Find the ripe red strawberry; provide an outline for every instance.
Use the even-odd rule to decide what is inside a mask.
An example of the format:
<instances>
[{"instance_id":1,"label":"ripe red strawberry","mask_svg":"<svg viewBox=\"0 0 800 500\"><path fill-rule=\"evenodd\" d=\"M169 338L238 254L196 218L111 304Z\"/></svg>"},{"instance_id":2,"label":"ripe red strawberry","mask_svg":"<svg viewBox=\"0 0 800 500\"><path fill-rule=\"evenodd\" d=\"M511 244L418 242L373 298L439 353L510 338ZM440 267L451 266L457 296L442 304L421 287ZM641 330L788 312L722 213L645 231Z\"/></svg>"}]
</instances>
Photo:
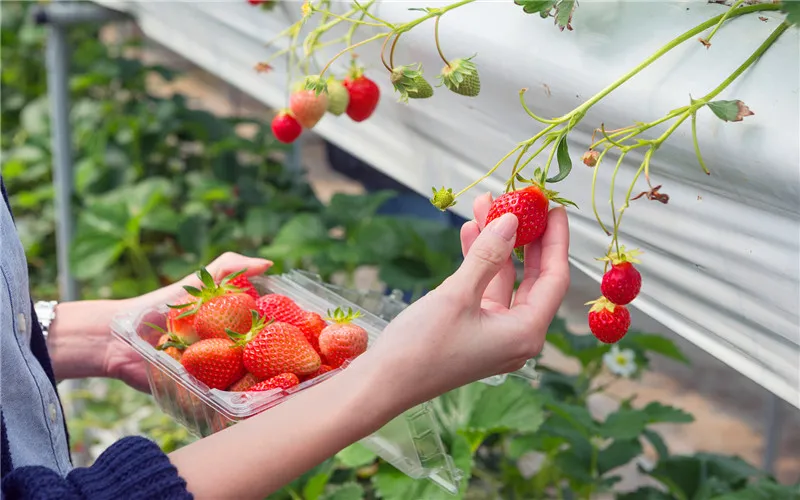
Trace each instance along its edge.
<instances>
[{"instance_id":1,"label":"ripe red strawberry","mask_svg":"<svg viewBox=\"0 0 800 500\"><path fill-rule=\"evenodd\" d=\"M212 338L199 341L186 348L180 361L186 371L205 384L210 388L224 390L245 375L245 370L242 357L243 349L230 339Z\"/></svg>"},{"instance_id":2,"label":"ripe red strawberry","mask_svg":"<svg viewBox=\"0 0 800 500\"><path fill-rule=\"evenodd\" d=\"M304 377L302 381L310 380L335 369L330 366L325 364L322 364L318 370L311 374Z\"/></svg>"},{"instance_id":3,"label":"ripe red strawberry","mask_svg":"<svg viewBox=\"0 0 800 500\"><path fill-rule=\"evenodd\" d=\"M256 309L256 302L251 296L241 293L232 293L213 298L201 305L195 316L195 329L200 339L219 338L229 338L227 330L231 330L238 333L250 331L252 324L252 315L251 311Z\"/></svg>"},{"instance_id":4,"label":"ripe red strawberry","mask_svg":"<svg viewBox=\"0 0 800 500\"><path fill-rule=\"evenodd\" d=\"M228 338L227 329L240 333L249 331L252 326L252 310L256 309L255 300L249 295L239 293L237 288L231 285L231 281L241 276L244 270L225 276L217 283L205 268L201 268L198 275L203 286L199 289L192 286L183 287L195 301L190 310L180 314L177 319L190 315L194 316L194 327L198 337L202 339L215 338Z\"/></svg>"},{"instance_id":5,"label":"ripe red strawberry","mask_svg":"<svg viewBox=\"0 0 800 500\"><path fill-rule=\"evenodd\" d=\"M640 292L642 281L641 275L630 262L623 262L618 264L613 264L610 270L603 276L601 284L601 291L606 298L613 303L619 305L625 305L633 301Z\"/></svg>"},{"instance_id":6,"label":"ripe red strawberry","mask_svg":"<svg viewBox=\"0 0 800 500\"><path fill-rule=\"evenodd\" d=\"M300 320L294 323L290 323L298 327L315 350L320 354L319 338L322 332L329 324L318 313L303 311L303 314Z\"/></svg>"},{"instance_id":7,"label":"ripe red strawberry","mask_svg":"<svg viewBox=\"0 0 800 500\"><path fill-rule=\"evenodd\" d=\"M371 116L375 110L380 100L380 91L378 86L371 80L363 75L363 69L356 68L351 73L343 82L343 83L349 94L349 102L346 111L347 115L353 120L357 122L362 122Z\"/></svg>"},{"instance_id":8,"label":"ripe red strawberry","mask_svg":"<svg viewBox=\"0 0 800 500\"><path fill-rule=\"evenodd\" d=\"M532 186L503 194L494 200L490 208L486 221L487 226L493 220L507 213L514 213L519 221L516 235L515 248L524 246L540 238L546 230L549 210L549 201L548 197L539 186Z\"/></svg>"},{"instance_id":9,"label":"ripe red strawberry","mask_svg":"<svg viewBox=\"0 0 800 500\"><path fill-rule=\"evenodd\" d=\"M273 320L279 322L290 322L285 319L293 319L299 316L303 311L292 299L283 295L273 293L262 296L256 300L256 309L262 317L268 320Z\"/></svg>"},{"instance_id":10,"label":"ripe red strawberry","mask_svg":"<svg viewBox=\"0 0 800 500\"><path fill-rule=\"evenodd\" d=\"M297 385L300 383L298 376L293 373L285 373L273 377L269 379L256 384L248 389L248 391L267 391L278 388L283 389L288 389Z\"/></svg>"},{"instance_id":11,"label":"ripe red strawberry","mask_svg":"<svg viewBox=\"0 0 800 500\"><path fill-rule=\"evenodd\" d=\"M361 327L350 322L360 316L360 312L353 312L351 308L346 312L338 307L333 313L329 313L329 319L334 322L323 330L319 337L320 350L327 364L334 368L338 368L346 361L354 358L366 351L368 344L368 333Z\"/></svg>"},{"instance_id":12,"label":"ripe red strawberry","mask_svg":"<svg viewBox=\"0 0 800 500\"><path fill-rule=\"evenodd\" d=\"M615 305L604 297L586 304L593 304L588 314L588 319L590 330L597 339L604 343L613 343L617 342L623 338L627 332L631 322L630 313L624 305Z\"/></svg>"},{"instance_id":13,"label":"ripe red strawberry","mask_svg":"<svg viewBox=\"0 0 800 500\"><path fill-rule=\"evenodd\" d=\"M169 306L170 308L167 314L166 323L167 331L190 343L196 339L196 333L194 327L194 318L193 314L184 315L182 314L192 310L195 305L195 299L188 294Z\"/></svg>"},{"instance_id":14,"label":"ripe red strawberry","mask_svg":"<svg viewBox=\"0 0 800 500\"><path fill-rule=\"evenodd\" d=\"M304 89L293 92L290 97L289 106L296 120L305 128L310 129L314 127L324 115L327 110L328 102L327 94L323 92L317 94L315 90L306 90Z\"/></svg>"},{"instance_id":15,"label":"ripe red strawberry","mask_svg":"<svg viewBox=\"0 0 800 500\"><path fill-rule=\"evenodd\" d=\"M618 252L614 252L599 260L611 262L612 266L605 274L602 279L601 286L601 293L611 302L618 305L626 305L633 301L640 292L642 281L641 274L632 264L640 262L636 258L641 252L637 249L627 251L623 245Z\"/></svg>"},{"instance_id":16,"label":"ripe red strawberry","mask_svg":"<svg viewBox=\"0 0 800 500\"><path fill-rule=\"evenodd\" d=\"M304 310L290 298L279 294L269 294L259 298L256 302L257 309L262 318L290 324L299 328L315 350L319 353L319 344L318 339L322 330L327 324L323 318L318 314Z\"/></svg>"},{"instance_id":17,"label":"ripe red strawberry","mask_svg":"<svg viewBox=\"0 0 800 500\"><path fill-rule=\"evenodd\" d=\"M234 287L239 289L240 293L243 293L249 295L255 299L259 299L259 294L255 287L249 279L246 276L240 275L229 281L229 284Z\"/></svg>"},{"instance_id":18,"label":"ripe red strawberry","mask_svg":"<svg viewBox=\"0 0 800 500\"><path fill-rule=\"evenodd\" d=\"M273 134L278 141L288 144L293 142L302 134L302 127L298 120L287 110L283 110L276 115L272 120L271 127Z\"/></svg>"},{"instance_id":19,"label":"ripe red strawberry","mask_svg":"<svg viewBox=\"0 0 800 500\"><path fill-rule=\"evenodd\" d=\"M260 379L251 373L248 372L240 379L228 388L228 391L235 392L241 392L249 390L253 386L260 382Z\"/></svg>"},{"instance_id":20,"label":"ripe red strawberry","mask_svg":"<svg viewBox=\"0 0 800 500\"><path fill-rule=\"evenodd\" d=\"M248 341L244 349L244 361L246 369L261 379L267 379L285 373L293 373L299 376L307 375L318 370L321 364L320 356L312 347L298 328L287 323L276 322L269 324Z\"/></svg>"}]
</instances>

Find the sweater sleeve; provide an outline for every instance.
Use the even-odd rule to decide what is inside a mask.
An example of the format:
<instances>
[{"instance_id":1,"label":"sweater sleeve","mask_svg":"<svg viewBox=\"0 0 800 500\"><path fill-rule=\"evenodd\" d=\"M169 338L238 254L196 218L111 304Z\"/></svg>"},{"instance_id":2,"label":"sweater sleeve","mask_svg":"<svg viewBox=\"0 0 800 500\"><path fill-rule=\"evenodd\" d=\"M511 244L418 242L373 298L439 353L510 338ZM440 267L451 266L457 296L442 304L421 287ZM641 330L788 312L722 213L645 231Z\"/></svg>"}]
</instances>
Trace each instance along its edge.
<instances>
[{"instance_id":1,"label":"sweater sleeve","mask_svg":"<svg viewBox=\"0 0 800 500\"><path fill-rule=\"evenodd\" d=\"M142 437L127 437L118 441L101 454L92 466L74 469L64 478L55 471L41 466L26 466L14 469L2 481L2 498L10 500L107 500L149 499L190 500L194 497L187 490L186 482L178 475L178 471L155 443Z\"/></svg>"}]
</instances>

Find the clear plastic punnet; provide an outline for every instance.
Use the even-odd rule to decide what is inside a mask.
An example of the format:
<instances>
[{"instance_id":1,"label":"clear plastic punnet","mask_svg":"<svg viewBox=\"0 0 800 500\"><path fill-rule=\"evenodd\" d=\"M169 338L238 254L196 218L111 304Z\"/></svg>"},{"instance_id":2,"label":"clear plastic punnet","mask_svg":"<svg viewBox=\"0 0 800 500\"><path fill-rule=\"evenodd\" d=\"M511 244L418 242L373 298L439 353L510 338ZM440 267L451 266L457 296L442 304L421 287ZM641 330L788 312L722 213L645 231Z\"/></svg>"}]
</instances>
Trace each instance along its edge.
<instances>
[{"instance_id":1,"label":"clear plastic punnet","mask_svg":"<svg viewBox=\"0 0 800 500\"><path fill-rule=\"evenodd\" d=\"M343 367L306 381L295 387L261 392L230 392L210 388L190 375L179 362L154 347L162 333L147 324L165 327L168 308L164 306L129 312L116 316L111 324L113 334L136 350L146 361L147 374L153 396L163 410L200 437L207 436L277 405L309 387L319 383L347 368ZM379 456L413 479L429 479L450 493L456 494L462 472L456 468L444 445L430 403L425 403L407 411L361 442ZM368 331L370 346L374 343L390 320L407 306L394 295L386 296L376 293L362 293L324 284L315 275L294 271L286 274L254 277L250 279L260 294L277 293L288 296L304 309L322 314L337 307L349 307L360 310L364 315L353 321Z\"/></svg>"}]
</instances>

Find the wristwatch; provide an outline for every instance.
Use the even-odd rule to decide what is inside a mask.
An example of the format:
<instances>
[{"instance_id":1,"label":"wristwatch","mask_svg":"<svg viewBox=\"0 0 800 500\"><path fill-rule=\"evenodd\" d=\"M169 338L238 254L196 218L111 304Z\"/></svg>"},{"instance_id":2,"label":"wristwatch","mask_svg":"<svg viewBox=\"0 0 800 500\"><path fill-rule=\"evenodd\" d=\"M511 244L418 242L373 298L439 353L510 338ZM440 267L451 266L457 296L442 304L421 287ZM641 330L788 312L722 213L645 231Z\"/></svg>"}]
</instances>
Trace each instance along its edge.
<instances>
[{"instance_id":1,"label":"wristwatch","mask_svg":"<svg viewBox=\"0 0 800 500\"><path fill-rule=\"evenodd\" d=\"M57 301L37 301L34 305L34 310L37 316L44 338L47 339L50 325L55 318L55 308L57 304Z\"/></svg>"}]
</instances>

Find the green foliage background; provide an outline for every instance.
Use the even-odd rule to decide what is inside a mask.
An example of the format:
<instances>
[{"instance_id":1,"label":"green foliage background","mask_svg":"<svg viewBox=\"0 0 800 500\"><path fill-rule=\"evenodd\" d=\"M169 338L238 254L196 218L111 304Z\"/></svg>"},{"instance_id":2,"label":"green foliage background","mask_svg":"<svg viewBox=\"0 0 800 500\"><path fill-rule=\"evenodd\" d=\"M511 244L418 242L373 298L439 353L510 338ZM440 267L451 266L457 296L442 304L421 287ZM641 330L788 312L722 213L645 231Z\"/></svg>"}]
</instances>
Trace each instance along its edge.
<instances>
[{"instance_id":1,"label":"green foliage background","mask_svg":"<svg viewBox=\"0 0 800 500\"><path fill-rule=\"evenodd\" d=\"M296 266L317 271L326 281L339 271L350 277L362 265L378 266L381 278L389 287L419 291L432 288L453 271L459 260L458 236L452 228L413 218L379 215L377 210L393 193L383 192L357 196L337 195L325 206L315 196L304 177L272 159L283 147L272 138L266 120L221 117L191 107L184 96L155 97L144 84L148 75L176 78L172 70L122 56L122 47L109 47L99 42L97 29L82 26L69 32L74 54L71 84L77 227L70 258L84 297L131 297L178 279L226 250L275 259L278 272ZM472 383L431 402L449 452L464 474L458 498L476 499L590 498L607 491L622 500L740 500L800 498L800 486L784 486L738 458L703 453L689 456L672 455L652 424L692 422L691 414L659 402L640 407L628 400L602 422L592 417L587 408L587 396L603 391L596 378L607 372L602 358L610 349L590 337L570 334L561 321L553 322L547 342L582 366L579 374L563 373L540 363L541 378L535 387L515 377L497 387ZM28 258L34 297L57 297L49 115L44 67L44 31L32 25L26 12L34 4L2 1L2 171ZM154 406L149 396L132 391L119 382L93 380L81 391L68 396L85 404L83 413L69 422L75 446L89 446L92 457L123 434L145 434L170 451L194 439ZM453 499L429 481L413 481L357 443L303 476L270 498L298 500L415 499ZM654 354L686 362L679 350L666 338L632 331L619 346L634 351L640 376ZM618 468L633 461L657 484L629 492L615 492ZM656 464L639 461L646 441L659 453ZM246 124L256 131L249 135L236 133ZM538 463L533 471L521 465L532 458Z\"/></svg>"}]
</instances>

